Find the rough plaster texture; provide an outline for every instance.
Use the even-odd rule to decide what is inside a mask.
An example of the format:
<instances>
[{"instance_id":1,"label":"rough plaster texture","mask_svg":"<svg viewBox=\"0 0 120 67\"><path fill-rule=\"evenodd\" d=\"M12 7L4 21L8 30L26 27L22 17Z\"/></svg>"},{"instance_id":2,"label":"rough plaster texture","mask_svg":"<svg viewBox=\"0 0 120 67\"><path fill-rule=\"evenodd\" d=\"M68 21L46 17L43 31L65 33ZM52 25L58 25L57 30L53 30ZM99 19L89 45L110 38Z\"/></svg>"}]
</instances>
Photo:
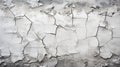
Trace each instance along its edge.
<instances>
[{"instance_id":1,"label":"rough plaster texture","mask_svg":"<svg viewBox=\"0 0 120 67\"><path fill-rule=\"evenodd\" d=\"M0 0L0 67L120 67L120 0Z\"/></svg>"}]
</instances>

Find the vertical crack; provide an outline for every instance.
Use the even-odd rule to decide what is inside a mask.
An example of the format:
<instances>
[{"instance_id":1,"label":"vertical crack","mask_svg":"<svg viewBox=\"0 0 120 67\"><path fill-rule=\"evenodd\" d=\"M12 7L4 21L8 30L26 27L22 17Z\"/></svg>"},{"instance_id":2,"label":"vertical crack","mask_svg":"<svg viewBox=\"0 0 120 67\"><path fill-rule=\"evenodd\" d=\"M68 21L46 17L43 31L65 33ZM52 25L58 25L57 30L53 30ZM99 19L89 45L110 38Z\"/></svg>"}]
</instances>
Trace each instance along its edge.
<instances>
[{"instance_id":1,"label":"vertical crack","mask_svg":"<svg viewBox=\"0 0 120 67\"><path fill-rule=\"evenodd\" d=\"M107 10L105 13L104 21L103 22L105 25L106 30L108 26L108 22L106 21L108 12Z\"/></svg>"},{"instance_id":2,"label":"vertical crack","mask_svg":"<svg viewBox=\"0 0 120 67\"><path fill-rule=\"evenodd\" d=\"M45 43L44 42L44 38L47 36L45 36L42 38L39 37L37 33L34 34L37 36L38 40L40 40L42 43L46 52L47 52L48 55L49 53L47 49L49 48L47 48Z\"/></svg>"},{"instance_id":3,"label":"vertical crack","mask_svg":"<svg viewBox=\"0 0 120 67\"><path fill-rule=\"evenodd\" d=\"M48 49L46 46L46 44L44 42L45 35L41 40L45 50L46 50L48 56L49 53L47 49Z\"/></svg>"},{"instance_id":4,"label":"vertical crack","mask_svg":"<svg viewBox=\"0 0 120 67\"><path fill-rule=\"evenodd\" d=\"M108 29L105 27L109 25L107 25L104 27L103 27L99 25L98 26L97 31L95 36L98 42L98 55L95 56L100 56L101 51L99 50L104 46L100 46L100 43L98 37L98 32L100 27L104 28L111 31L111 39L107 41L104 45L110 42L113 38L113 30L112 29ZM103 57L103 59L104 59L104 58Z\"/></svg>"},{"instance_id":5,"label":"vertical crack","mask_svg":"<svg viewBox=\"0 0 120 67\"><path fill-rule=\"evenodd\" d=\"M54 21L54 24L53 25L57 26L55 30L55 33L49 33L47 34L51 34L56 36L57 34L57 30L60 28L66 29L62 26L61 25L57 25L56 21L56 17L55 19L54 15L49 14L49 12L47 12L42 10L39 12L42 12L46 14L51 17L53 17ZM50 12L55 8L53 6L50 10Z\"/></svg>"},{"instance_id":6,"label":"vertical crack","mask_svg":"<svg viewBox=\"0 0 120 67\"><path fill-rule=\"evenodd\" d=\"M96 35L95 36L98 42L98 47L97 45L98 50L98 54L94 56L100 56L101 51L100 50L102 46L100 46L100 43L98 37L98 33L100 26L99 24L97 28Z\"/></svg>"},{"instance_id":7,"label":"vertical crack","mask_svg":"<svg viewBox=\"0 0 120 67\"><path fill-rule=\"evenodd\" d=\"M72 20L72 27L74 23L74 18L73 9L71 6L71 10Z\"/></svg>"},{"instance_id":8,"label":"vertical crack","mask_svg":"<svg viewBox=\"0 0 120 67\"><path fill-rule=\"evenodd\" d=\"M108 26L109 28L109 24L107 20L108 12L108 10L106 11L104 16L105 16L103 23L105 23L105 27L102 28L104 28L110 31L111 31L111 39L106 42L105 44L109 43L112 39L113 41L114 36L113 38L113 28L109 29Z\"/></svg>"},{"instance_id":9,"label":"vertical crack","mask_svg":"<svg viewBox=\"0 0 120 67\"><path fill-rule=\"evenodd\" d=\"M17 32L16 31L17 36L21 38L20 44L22 44L23 40L23 36L21 36L21 34Z\"/></svg>"},{"instance_id":10,"label":"vertical crack","mask_svg":"<svg viewBox=\"0 0 120 67\"><path fill-rule=\"evenodd\" d=\"M100 56L101 51L99 50L104 46L100 46L100 43L98 37L98 32L100 27L104 28L108 30L110 30L106 27L108 27L108 22L106 21L107 17L107 12L105 12L105 17L103 23L105 23L105 27L101 26L99 25L101 24L98 25L96 35L95 36L98 42L98 55L96 56ZM112 40L113 38L113 32L111 28L110 32L111 30L111 39L104 44L106 44Z\"/></svg>"},{"instance_id":11,"label":"vertical crack","mask_svg":"<svg viewBox=\"0 0 120 67\"><path fill-rule=\"evenodd\" d=\"M14 13L13 14L13 10L12 12L10 8L8 8L10 12L11 12L14 17L15 25L16 27L16 21L17 19Z\"/></svg>"},{"instance_id":12,"label":"vertical crack","mask_svg":"<svg viewBox=\"0 0 120 67\"><path fill-rule=\"evenodd\" d=\"M56 47L56 53L55 54L57 58L58 50L58 44Z\"/></svg>"},{"instance_id":13,"label":"vertical crack","mask_svg":"<svg viewBox=\"0 0 120 67\"><path fill-rule=\"evenodd\" d=\"M25 50L30 43L29 41L28 44L27 42L23 48L22 52L23 56L23 59L22 60L26 62L23 64L28 63L30 62L30 60L25 61L27 60L25 60L28 54L25 54Z\"/></svg>"},{"instance_id":14,"label":"vertical crack","mask_svg":"<svg viewBox=\"0 0 120 67\"><path fill-rule=\"evenodd\" d=\"M20 45L21 43L22 45L23 39L23 38L19 33L19 35L21 39Z\"/></svg>"},{"instance_id":15,"label":"vertical crack","mask_svg":"<svg viewBox=\"0 0 120 67\"><path fill-rule=\"evenodd\" d=\"M72 18L71 22L72 20L72 26L74 26L74 17L73 8L75 7L74 3L70 3L72 4L67 4L70 9L71 13L71 20Z\"/></svg>"},{"instance_id":16,"label":"vertical crack","mask_svg":"<svg viewBox=\"0 0 120 67\"><path fill-rule=\"evenodd\" d=\"M105 44L108 44L112 39L113 41L114 36L113 38L113 29L114 28L110 29L111 33L111 39L106 42Z\"/></svg>"},{"instance_id":17,"label":"vertical crack","mask_svg":"<svg viewBox=\"0 0 120 67\"><path fill-rule=\"evenodd\" d=\"M9 33L12 34L17 34L17 36L21 38L21 42L20 42L22 45L23 38L18 31L17 29L17 32L13 33L15 32ZM17 18L13 12L10 8L8 8L10 12L11 12L14 17L15 25L16 27ZM22 17L21 15L20 17Z\"/></svg>"},{"instance_id":18,"label":"vertical crack","mask_svg":"<svg viewBox=\"0 0 120 67\"><path fill-rule=\"evenodd\" d=\"M26 48L30 43L29 41L23 48L23 49L22 53L25 58L25 53L24 53Z\"/></svg>"},{"instance_id":19,"label":"vertical crack","mask_svg":"<svg viewBox=\"0 0 120 67\"><path fill-rule=\"evenodd\" d=\"M85 22L85 26L86 34L85 34L86 36L85 40L87 37L87 33L88 35L87 30L87 24L89 16L88 15L95 10L92 9L91 11L87 12L86 11L87 17Z\"/></svg>"},{"instance_id":20,"label":"vertical crack","mask_svg":"<svg viewBox=\"0 0 120 67\"><path fill-rule=\"evenodd\" d=\"M30 21L30 25L29 28L27 32L27 36L28 35L32 27L33 23L30 19L31 18L28 18L25 14L24 16Z\"/></svg>"},{"instance_id":21,"label":"vertical crack","mask_svg":"<svg viewBox=\"0 0 120 67\"><path fill-rule=\"evenodd\" d=\"M48 16L53 17L54 21L54 24L53 25L57 26L55 30L55 33L48 33L54 35L56 36L58 28L63 26L59 25L57 25L56 21L56 17L55 19L54 15L52 15L47 12L41 10L40 12L42 12L48 15ZM51 9L51 11L52 11L52 10Z\"/></svg>"},{"instance_id":22,"label":"vertical crack","mask_svg":"<svg viewBox=\"0 0 120 67\"><path fill-rule=\"evenodd\" d=\"M87 37L87 28L88 16L89 13L87 13L87 17L85 23L86 35L86 39Z\"/></svg>"}]
</instances>

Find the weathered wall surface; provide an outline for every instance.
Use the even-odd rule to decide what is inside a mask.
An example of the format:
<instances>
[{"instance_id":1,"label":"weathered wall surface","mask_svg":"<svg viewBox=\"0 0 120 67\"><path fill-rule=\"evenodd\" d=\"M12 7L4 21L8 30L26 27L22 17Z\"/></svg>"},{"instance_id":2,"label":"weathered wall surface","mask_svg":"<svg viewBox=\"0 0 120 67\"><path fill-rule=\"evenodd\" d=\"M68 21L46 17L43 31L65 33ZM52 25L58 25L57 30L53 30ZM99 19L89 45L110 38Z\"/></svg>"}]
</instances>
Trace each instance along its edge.
<instances>
[{"instance_id":1,"label":"weathered wall surface","mask_svg":"<svg viewBox=\"0 0 120 67\"><path fill-rule=\"evenodd\" d=\"M120 0L0 0L0 67L120 67L120 13Z\"/></svg>"}]
</instances>

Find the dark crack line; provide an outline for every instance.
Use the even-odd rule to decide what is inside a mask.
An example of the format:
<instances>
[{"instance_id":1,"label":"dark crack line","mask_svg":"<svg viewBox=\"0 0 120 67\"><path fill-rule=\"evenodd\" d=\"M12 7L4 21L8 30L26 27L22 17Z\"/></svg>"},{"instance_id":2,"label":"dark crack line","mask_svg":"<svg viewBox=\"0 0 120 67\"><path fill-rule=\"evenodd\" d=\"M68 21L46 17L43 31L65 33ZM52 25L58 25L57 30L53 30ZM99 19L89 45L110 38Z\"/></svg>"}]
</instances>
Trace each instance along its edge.
<instances>
[{"instance_id":1,"label":"dark crack line","mask_svg":"<svg viewBox=\"0 0 120 67\"><path fill-rule=\"evenodd\" d=\"M16 34L19 35L17 36L21 38L21 40L20 44L22 44L23 40L23 37L21 35L21 33L20 35L17 31Z\"/></svg>"},{"instance_id":2,"label":"dark crack line","mask_svg":"<svg viewBox=\"0 0 120 67\"><path fill-rule=\"evenodd\" d=\"M27 32L27 36L28 35L32 27L33 23L30 19L31 18L28 18L25 14L24 16L30 21L30 25L29 28Z\"/></svg>"},{"instance_id":3,"label":"dark crack line","mask_svg":"<svg viewBox=\"0 0 120 67\"><path fill-rule=\"evenodd\" d=\"M109 24L108 23L106 20L107 20L108 12L107 10L105 13L105 17L103 23L105 23L105 27L99 26L109 31L111 31L111 39L107 41L104 45L107 44L112 40L113 40L114 36L113 38L113 29L114 28L110 29L107 28Z\"/></svg>"},{"instance_id":4,"label":"dark crack line","mask_svg":"<svg viewBox=\"0 0 120 67\"><path fill-rule=\"evenodd\" d=\"M48 33L56 36L57 35L57 31L59 27L58 25L55 30L55 33Z\"/></svg>"},{"instance_id":5,"label":"dark crack line","mask_svg":"<svg viewBox=\"0 0 120 67\"><path fill-rule=\"evenodd\" d=\"M56 47L56 51L55 55L57 56L58 52L58 44Z\"/></svg>"},{"instance_id":6,"label":"dark crack line","mask_svg":"<svg viewBox=\"0 0 120 67\"><path fill-rule=\"evenodd\" d=\"M86 35L85 39L89 38L87 36L88 33L87 32L87 24L89 17L88 15L95 10L90 10L92 11L86 12L87 16L85 23Z\"/></svg>"},{"instance_id":7,"label":"dark crack line","mask_svg":"<svg viewBox=\"0 0 120 67\"><path fill-rule=\"evenodd\" d=\"M46 12L41 10L40 12L44 13L49 16L53 18L54 20L54 24L56 24L56 17L55 19L54 15L49 14L49 12ZM51 9L50 13L52 11Z\"/></svg>"},{"instance_id":8,"label":"dark crack line","mask_svg":"<svg viewBox=\"0 0 120 67\"><path fill-rule=\"evenodd\" d=\"M49 53L47 49L49 48L47 48L45 42L44 44L44 40L46 36L45 36L42 38L41 39L37 33L34 34L37 36L38 40L42 42L43 45L45 50L47 53L48 55Z\"/></svg>"},{"instance_id":9,"label":"dark crack line","mask_svg":"<svg viewBox=\"0 0 120 67\"><path fill-rule=\"evenodd\" d=\"M104 28L108 30L107 28L108 24L108 22L106 20L107 16L107 12L105 12L105 17L103 23L107 24L104 26L106 27L103 27L99 25L98 24L96 35L95 36L98 42L98 51L99 51L97 56L100 56L101 51L99 50L104 46L100 46L100 42L98 36L99 29L100 27ZM113 39L113 31L111 30L110 29L111 33L111 38L108 42L104 43L106 44Z\"/></svg>"},{"instance_id":10,"label":"dark crack line","mask_svg":"<svg viewBox=\"0 0 120 67\"><path fill-rule=\"evenodd\" d=\"M38 40L42 40L37 33L34 32L37 37Z\"/></svg>"},{"instance_id":11,"label":"dark crack line","mask_svg":"<svg viewBox=\"0 0 120 67\"><path fill-rule=\"evenodd\" d=\"M57 34L57 30L60 28L62 28L66 30L67 29L60 25L57 25L56 21L56 17L55 19L54 15L49 14L49 12L46 12L41 10L40 12L42 12L46 14L51 17L53 17L54 21L54 24L53 25L57 26L55 30L55 33L49 33L47 34L51 34L56 36ZM51 12L53 10L52 8Z\"/></svg>"},{"instance_id":12,"label":"dark crack line","mask_svg":"<svg viewBox=\"0 0 120 67\"><path fill-rule=\"evenodd\" d=\"M14 13L13 14L13 10L12 12L10 8L8 8L10 12L11 12L14 17L15 25L16 27L16 21L17 19Z\"/></svg>"},{"instance_id":13,"label":"dark crack line","mask_svg":"<svg viewBox=\"0 0 120 67\"><path fill-rule=\"evenodd\" d=\"M100 56L101 50L100 52L101 47L102 47L104 46L100 46L100 42L98 36L98 34L100 26L99 24L97 28L96 35L95 36L98 42L98 47L97 45L98 50L98 54L94 57L99 56Z\"/></svg>"},{"instance_id":14,"label":"dark crack line","mask_svg":"<svg viewBox=\"0 0 120 67\"><path fill-rule=\"evenodd\" d=\"M22 43L23 39L23 38L20 34L19 32L18 34L18 30L17 32L13 33L15 32L9 34L17 34L17 36L21 38L21 42L19 43ZM8 8L10 12L11 12L14 17L15 25L16 27L16 24L17 18L13 12L13 10L12 12L10 8ZM22 17L22 16L21 15L21 17Z\"/></svg>"},{"instance_id":15,"label":"dark crack line","mask_svg":"<svg viewBox=\"0 0 120 67\"><path fill-rule=\"evenodd\" d=\"M105 17L103 23L105 23L105 26L106 30L108 26L108 22L105 20L107 20L107 16L108 12L105 12Z\"/></svg>"},{"instance_id":16,"label":"dark crack line","mask_svg":"<svg viewBox=\"0 0 120 67\"><path fill-rule=\"evenodd\" d=\"M87 37L87 27L88 17L88 13L87 16L85 23L86 35L86 39Z\"/></svg>"},{"instance_id":17,"label":"dark crack line","mask_svg":"<svg viewBox=\"0 0 120 67\"><path fill-rule=\"evenodd\" d=\"M74 19L73 8L71 6L71 10L72 20L72 27L74 24Z\"/></svg>"},{"instance_id":18,"label":"dark crack line","mask_svg":"<svg viewBox=\"0 0 120 67\"><path fill-rule=\"evenodd\" d=\"M70 3L69 5L67 2L66 7L64 7L64 8L68 7L66 8L70 8L71 13L70 11L71 16L71 20L72 18L71 23L73 27L74 25L74 12L73 14L74 3Z\"/></svg>"},{"instance_id":19,"label":"dark crack line","mask_svg":"<svg viewBox=\"0 0 120 67\"><path fill-rule=\"evenodd\" d=\"M95 56L100 56L101 52L100 49L105 46L100 46L100 43L98 37L98 32L100 27L107 29L105 28L107 27L103 27L99 25L97 29L96 35L95 36L98 42L98 52L99 50L98 55L94 56L97 57ZM110 42L113 38L113 31L111 29L111 39L104 44L106 44ZM101 56L101 58L102 58L102 57ZM104 58L103 57L103 59L104 59Z\"/></svg>"},{"instance_id":20,"label":"dark crack line","mask_svg":"<svg viewBox=\"0 0 120 67\"><path fill-rule=\"evenodd\" d=\"M115 13L113 11L112 15L108 15L107 13L107 16L105 11L105 14L105 15L104 14L104 13L100 13L99 15L104 16L105 16L106 15L107 17L112 17Z\"/></svg>"},{"instance_id":21,"label":"dark crack line","mask_svg":"<svg viewBox=\"0 0 120 67\"><path fill-rule=\"evenodd\" d=\"M41 40L45 50L46 50L48 56L49 53L47 49L48 49L46 46L45 42L44 44L44 38L47 36L44 36Z\"/></svg>"},{"instance_id":22,"label":"dark crack line","mask_svg":"<svg viewBox=\"0 0 120 67\"><path fill-rule=\"evenodd\" d=\"M49 16L53 17L54 21L54 24L53 25L57 26L55 30L55 33L48 33L54 35L56 36L58 28L61 27L63 26L61 26L56 24L56 17L55 19L54 15L52 15L44 11L40 11L48 15Z\"/></svg>"},{"instance_id":23,"label":"dark crack line","mask_svg":"<svg viewBox=\"0 0 120 67\"><path fill-rule=\"evenodd\" d=\"M21 38L20 44L22 44L23 40L23 37L19 34L21 33L15 32L11 32L6 34L13 34L18 35L16 36Z\"/></svg>"},{"instance_id":24,"label":"dark crack line","mask_svg":"<svg viewBox=\"0 0 120 67\"><path fill-rule=\"evenodd\" d=\"M24 53L26 48L30 43L29 41L24 47L22 53L25 58L25 53Z\"/></svg>"},{"instance_id":25,"label":"dark crack line","mask_svg":"<svg viewBox=\"0 0 120 67\"><path fill-rule=\"evenodd\" d=\"M56 51L55 56L51 56L50 59L52 58L56 58L57 59L59 57L61 57L57 55L58 51L58 44L56 47Z\"/></svg>"},{"instance_id":26,"label":"dark crack line","mask_svg":"<svg viewBox=\"0 0 120 67\"><path fill-rule=\"evenodd\" d=\"M109 30L111 31L111 39L107 41L104 45L107 44L112 40L113 40L114 36L113 38L113 29Z\"/></svg>"},{"instance_id":27,"label":"dark crack line","mask_svg":"<svg viewBox=\"0 0 120 67\"><path fill-rule=\"evenodd\" d=\"M67 29L60 25L55 24L53 24L57 26L55 30L55 33L47 33L50 34L55 35L56 37L57 33L57 32L59 28L63 28L64 30L68 30Z\"/></svg>"}]
</instances>

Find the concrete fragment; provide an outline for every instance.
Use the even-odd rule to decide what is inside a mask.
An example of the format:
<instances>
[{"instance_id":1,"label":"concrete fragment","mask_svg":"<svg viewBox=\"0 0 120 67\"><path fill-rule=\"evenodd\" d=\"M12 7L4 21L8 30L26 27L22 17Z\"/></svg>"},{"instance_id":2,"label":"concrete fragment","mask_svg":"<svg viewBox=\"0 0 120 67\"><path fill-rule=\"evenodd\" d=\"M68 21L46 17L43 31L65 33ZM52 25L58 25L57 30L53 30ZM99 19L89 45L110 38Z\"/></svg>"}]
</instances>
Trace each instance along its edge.
<instances>
[{"instance_id":1,"label":"concrete fragment","mask_svg":"<svg viewBox=\"0 0 120 67\"><path fill-rule=\"evenodd\" d=\"M99 25L101 19L98 17L101 17L96 14L98 13L92 12L94 13L90 13L88 16L88 20L86 22L87 33L87 37L94 36L96 35L98 25Z\"/></svg>"},{"instance_id":2,"label":"concrete fragment","mask_svg":"<svg viewBox=\"0 0 120 67\"><path fill-rule=\"evenodd\" d=\"M86 19L87 17L87 15L85 11L84 10L80 11L76 10L73 10L74 18L78 18L82 19L80 18L84 19L82 18Z\"/></svg>"},{"instance_id":3,"label":"concrete fragment","mask_svg":"<svg viewBox=\"0 0 120 67\"><path fill-rule=\"evenodd\" d=\"M99 28L97 36L100 44L100 46L102 46L106 45L106 44L110 39L111 41L112 36L112 32L110 30L106 29L103 27L97 27Z\"/></svg>"},{"instance_id":4,"label":"concrete fragment","mask_svg":"<svg viewBox=\"0 0 120 67\"><path fill-rule=\"evenodd\" d=\"M112 38L114 39L110 41L105 47L105 48L109 48L111 52L117 55L119 55L120 54L119 51L120 51L119 48L119 44L120 40L119 42L120 39L118 38Z\"/></svg>"},{"instance_id":5,"label":"concrete fragment","mask_svg":"<svg viewBox=\"0 0 120 67\"><path fill-rule=\"evenodd\" d=\"M36 59L37 60L38 59L40 61L43 59L46 53L45 49L41 41L40 42L34 41L32 42L31 42L26 46L24 50L24 54ZM30 59L30 58L29 57L29 59ZM31 61L32 61L32 60L31 59Z\"/></svg>"},{"instance_id":6,"label":"concrete fragment","mask_svg":"<svg viewBox=\"0 0 120 67\"><path fill-rule=\"evenodd\" d=\"M100 56L106 59L111 58L112 54L109 49L110 48L104 48L104 47L100 49Z\"/></svg>"},{"instance_id":7,"label":"concrete fragment","mask_svg":"<svg viewBox=\"0 0 120 67\"><path fill-rule=\"evenodd\" d=\"M53 59L50 59L43 64L43 67L55 67L57 63L58 62L56 58L51 58Z\"/></svg>"},{"instance_id":8,"label":"concrete fragment","mask_svg":"<svg viewBox=\"0 0 120 67\"><path fill-rule=\"evenodd\" d=\"M93 37L86 39L82 40L78 40L76 47L76 49L80 54L82 57L87 57L87 56L91 57L95 55L98 49L97 50L98 43L97 39L94 37Z\"/></svg>"},{"instance_id":9,"label":"concrete fragment","mask_svg":"<svg viewBox=\"0 0 120 67\"><path fill-rule=\"evenodd\" d=\"M44 42L48 50L48 51L51 55L52 56L56 56L57 50L56 51L57 47L57 43L55 35L54 35L49 34L45 36Z\"/></svg>"},{"instance_id":10,"label":"concrete fragment","mask_svg":"<svg viewBox=\"0 0 120 67\"><path fill-rule=\"evenodd\" d=\"M43 3L40 3L39 0L29 0L25 1L30 5L31 8L35 8L43 5Z\"/></svg>"},{"instance_id":11,"label":"concrete fragment","mask_svg":"<svg viewBox=\"0 0 120 67\"><path fill-rule=\"evenodd\" d=\"M120 29L116 29L118 28L114 29L113 30L113 37L120 37L119 34L120 36Z\"/></svg>"},{"instance_id":12,"label":"concrete fragment","mask_svg":"<svg viewBox=\"0 0 120 67\"><path fill-rule=\"evenodd\" d=\"M57 13L55 16L56 20L56 24L59 25L65 26L66 25L72 25L72 21L70 16L67 16L61 15Z\"/></svg>"},{"instance_id":13,"label":"concrete fragment","mask_svg":"<svg viewBox=\"0 0 120 67\"><path fill-rule=\"evenodd\" d=\"M119 30L120 26L120 22L119 24L120 19L117 18L120 18L120 16L117 14L112 17L108 17L107 20L109 23L112 29L113 28L118 28Z\"/></svg>"}]
</instances>

